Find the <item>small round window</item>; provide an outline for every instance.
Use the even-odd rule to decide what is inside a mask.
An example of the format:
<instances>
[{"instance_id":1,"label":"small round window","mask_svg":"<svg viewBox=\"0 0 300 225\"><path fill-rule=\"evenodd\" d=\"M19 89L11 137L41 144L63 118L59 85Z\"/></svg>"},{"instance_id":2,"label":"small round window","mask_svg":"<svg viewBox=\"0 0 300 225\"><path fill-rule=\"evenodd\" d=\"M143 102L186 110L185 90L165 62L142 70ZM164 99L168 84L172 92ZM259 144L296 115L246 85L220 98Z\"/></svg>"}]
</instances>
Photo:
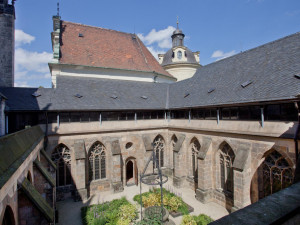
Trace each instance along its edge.
<instances>
[{"instance_id":1,"label":"small round window","mask_svg":"<svg viewBox=\"0 0 300 225\"><path fill-rule=\"evenodd\" d=\"M125 148L128 149L132 147L133 145L133 143L132 142L128 142L127 144L126 142Z\"/></svg>"},{"instance_id":2,"label":"small round window","mask_svg":"<svg viewBox=\"0 0 300 225\"><path fill-rule=\"evenodd\" d=\"M177 58L180 59L182 58L182 53L183 52L179 51L177 53Z\"/></svg>"}]
</instances>

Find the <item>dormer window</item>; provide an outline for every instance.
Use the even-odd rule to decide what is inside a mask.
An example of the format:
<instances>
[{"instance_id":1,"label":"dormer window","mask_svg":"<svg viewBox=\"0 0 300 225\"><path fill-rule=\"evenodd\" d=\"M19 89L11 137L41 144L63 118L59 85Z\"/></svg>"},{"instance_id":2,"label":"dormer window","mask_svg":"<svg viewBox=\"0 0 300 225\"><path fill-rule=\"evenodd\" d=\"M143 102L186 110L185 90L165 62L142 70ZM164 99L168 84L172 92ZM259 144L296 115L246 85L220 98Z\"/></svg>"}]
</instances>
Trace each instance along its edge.
<instances>
[{"instance_id":1,"label":"dormer window","mask_svg":"<svg viewBox=\"0 0 300 225\"><path fill-rule=\"evenodd\" d=\"M177 57L178 59L182 59L182 52L180 51L177 52Z\"/></svg>"}]
</instances>

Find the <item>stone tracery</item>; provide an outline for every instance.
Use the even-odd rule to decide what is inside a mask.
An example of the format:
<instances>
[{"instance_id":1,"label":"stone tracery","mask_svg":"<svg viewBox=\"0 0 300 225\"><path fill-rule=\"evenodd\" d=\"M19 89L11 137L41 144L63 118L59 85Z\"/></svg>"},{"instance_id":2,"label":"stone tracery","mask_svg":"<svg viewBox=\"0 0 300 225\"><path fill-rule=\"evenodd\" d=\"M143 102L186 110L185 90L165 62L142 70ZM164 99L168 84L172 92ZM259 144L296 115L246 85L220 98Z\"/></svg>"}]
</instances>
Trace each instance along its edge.
<instances>
[{"instance_id":1,"label":"stone tracery","mask_svg":"<svg viewBox=\"0 0 300 225\"><path fill-rule=\"evenodd\" d=\"M56 165L58 169L57 170L57 186L63 186L68 185L72 183L71 174L71 154L69 148L62 144L61 144L57 146L52 153L51 157L53 161Z\"/></svg>"},{"instance_id":2,"label":"stone tracery","mask_svg":"<svg viewBox=\"0 0 300 225\"><path fill-rule=\"evenodd\" d=\"M105 152L106 150L104 145L99 142L96 143L92 145L89 156L89 174L90 180L94 180L107 178L106 177L106 156Z\"/></svg>"}]
</instances>

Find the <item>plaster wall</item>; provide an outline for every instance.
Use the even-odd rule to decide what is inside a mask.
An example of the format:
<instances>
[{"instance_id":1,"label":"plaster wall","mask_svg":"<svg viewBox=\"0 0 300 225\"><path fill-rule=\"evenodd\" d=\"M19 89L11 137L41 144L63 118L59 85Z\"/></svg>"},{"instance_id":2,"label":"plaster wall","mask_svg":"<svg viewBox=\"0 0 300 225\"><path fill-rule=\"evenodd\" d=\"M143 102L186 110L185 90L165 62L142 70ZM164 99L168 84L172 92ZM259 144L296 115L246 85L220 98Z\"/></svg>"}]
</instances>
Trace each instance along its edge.
<instances>
[{"instance_id":1,"label":"plaster wall","mask_svg":"<svg viewBox=\"0 0 300 225\"><path fill-rule=\"evenodd\" d=\"M114 79L120 80L135 81L149 82L168 83L172 83L176 81L176 78L166 76L158 74L154 72L133 71L109 68L86 67L82 66L70 65L50 64L50 68L52 79L52 86L55 87L58 85L56 79L57 81L57 76L63 75L63 76L86 77L91 78Z\"/></svg>"}]
</instances>

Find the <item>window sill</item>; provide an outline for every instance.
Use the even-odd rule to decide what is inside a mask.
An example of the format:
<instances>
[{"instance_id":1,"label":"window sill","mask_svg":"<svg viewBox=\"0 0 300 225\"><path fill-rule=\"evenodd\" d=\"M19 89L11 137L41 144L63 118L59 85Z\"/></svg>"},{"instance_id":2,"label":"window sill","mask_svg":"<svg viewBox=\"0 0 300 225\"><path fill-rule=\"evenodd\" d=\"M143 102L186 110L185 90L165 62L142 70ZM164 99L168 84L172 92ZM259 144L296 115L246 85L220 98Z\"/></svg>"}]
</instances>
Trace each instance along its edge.
<instances>
[{"instance_id":1,"label":"window sill","mask_svg":"<svg viewBox=\"0 0 300 225\"><path fill-rule=\"evenodd\" d=\"M95 184L104 182L108 181L108 178L104 178L102 179L92 180L88 183L92 184Z\"/></svg>"}]
</instances>

